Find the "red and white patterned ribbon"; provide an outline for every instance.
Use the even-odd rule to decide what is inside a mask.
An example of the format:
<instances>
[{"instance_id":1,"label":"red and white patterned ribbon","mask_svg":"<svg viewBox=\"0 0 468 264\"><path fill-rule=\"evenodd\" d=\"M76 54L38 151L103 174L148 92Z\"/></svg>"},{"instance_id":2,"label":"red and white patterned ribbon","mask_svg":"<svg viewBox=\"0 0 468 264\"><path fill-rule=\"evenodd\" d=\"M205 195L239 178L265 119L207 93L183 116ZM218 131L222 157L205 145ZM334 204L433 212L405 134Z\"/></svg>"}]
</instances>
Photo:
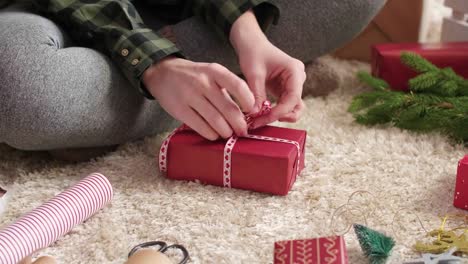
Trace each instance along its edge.
<instances>
[{"instance_id":1,"label":"red and white patterned ribbon","mask_svg":"<svg viewBox=\"0 0 468 264\"><path fill-rule=\"evenodd\" d=\"M176 129L168 135L161 145L159 155L159 168L161 173L164 174L167 172L167 155L170 139L177 133L189 129L186 125L182 125L182 126Z\"/></svg>"},{"instance_id":2,"label":"red and white patterned ribbon","mask_svg":"<svg viewBox=\"0 0 468 264\"><path fill-rule=\"evenodd\" d=\"M233 150L236 143L239 138L237 136L233 136L228 139L225 145L224 149L223 158L223 186L226 187L231 188L231 176L232 162L231 164ZM189 130L190 128L184 125L172 131L162 143L159 154L159 164L160 172L163 174L167 173L167 154L170 141L172 137L180 131ZM296 141L277 138L250 134L244 137L246 138L290 144L296 146L298 153L298 155L295 161L296 173L299 173L299 165L301 154L301 148L299 142ZM253 115L246 115L246 121L248 126L251 127L254 120L258 117L267 114L271 109L271 105L269 101L265 101L262 105L261 110L257 114Z\"/></svg>"},{"instance_id":3,"label":"red and white patterned ribbon","mask_svg":"<svg viewBox=\"0 0 468 264\"><path fill-rule=\"evenodd\" d=\"M106 177L100 174L93 174L88 176L72 187L56 196L51 200L30 212L20 218L14 223L1 230L0 231L0 263L5 264L14 264L38 250L46 247L53 243L60 237L67 233L75 226L81 223L90 217L107 204L111 199L113 195L113 191L110 183Z\"/></svg>"}]
</instances>

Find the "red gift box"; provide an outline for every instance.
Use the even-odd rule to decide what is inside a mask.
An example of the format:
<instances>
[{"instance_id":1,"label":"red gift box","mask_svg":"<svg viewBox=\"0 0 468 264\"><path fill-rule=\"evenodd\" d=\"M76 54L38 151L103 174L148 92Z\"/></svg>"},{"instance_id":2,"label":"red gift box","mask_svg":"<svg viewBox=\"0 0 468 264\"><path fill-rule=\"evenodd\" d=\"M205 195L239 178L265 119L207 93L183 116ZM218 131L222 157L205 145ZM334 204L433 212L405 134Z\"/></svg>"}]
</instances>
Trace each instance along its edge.
<instances>
[{"instance_id":1,"label":"red gift box","mask_svg":"<svg viewBox=\"0 0 468 264\"><path fill-rule=\"evenodd\" d=\"M271 126L267 126L250 132L250 133L260 138L240 138L231 146L232 141L219 140L213 142L205 139L192 130L185 130L177 131L163 143L162 150L167 143L167 164L161 162L160 166L168 166L164 169L168 179L196 181L206 184L236 188L280 195L286 195L292 187L297 175L304 167L304 149L306 138L306 131ZM227 170L230 170L230 177L226 179ZM273 141L261 137L268 137L277 140ZM160 154L160 160L165 158L164 154ZM290 142L298 142L293 144Z\"/></svg>"},{"instance_id":2,"label":"red gift box","mask_svg":"<svg viewBox=\"0 0 468 264\"><path fill-rule=\"evenodd\" d=\"M405 51L413 52L419 54L423 57L439 67L451 67L455 72L468 79L468 42L453 42L451 43L426 44L408 43L401 43L381 44L373 46L372 51L372 74L387 81L393 89L397 90L408 91L408 80L418 75L417 73L409 68L401 62L400 57L401 53Z\"/></svg>"},{"instance_id":3,"label":"red gift box","mask_svg":"<svg viewBox=\"0 0 468 264\"><path fill-rule=\"evenodd\" d=\"M463 209L468 210L468 155L467 155L462 159L460 160L458 166L456 183L454 199L454 206Z\"/></svg>"},{"instance_id":4,"label":"red gift box","mask_svg":"<svg viewBox=\"0 0 468 264\"><path fill-rule=\"evenodd\" d=\"M293 264L297 263L312 264L348 264L348 259L344 240L342 236L335 236L333 237L328 237L311 239L282 241L275 243L274 252L274 264Z\"/></svg>"}]
</instances>

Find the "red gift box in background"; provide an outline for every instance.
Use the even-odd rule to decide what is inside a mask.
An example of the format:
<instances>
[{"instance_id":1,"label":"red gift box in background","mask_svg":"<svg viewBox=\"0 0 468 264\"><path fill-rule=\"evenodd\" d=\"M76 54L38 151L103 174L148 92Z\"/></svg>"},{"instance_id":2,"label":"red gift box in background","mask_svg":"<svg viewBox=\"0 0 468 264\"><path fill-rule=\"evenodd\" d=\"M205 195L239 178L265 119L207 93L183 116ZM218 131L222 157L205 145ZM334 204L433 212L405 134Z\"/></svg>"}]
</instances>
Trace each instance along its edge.
<instances>
[{"instance_id":1,"label":"red gift box in background","mask_svg":"<svg viewBox=\"0 0 468 264\"><path fill-rule=\"evenodd\" d=\"M282 241L276 242L274 248L274 264L293 264L297 263L318 264L347 264L348 260L345 243L342 236L336 236L332 237L328 237L311 239Z\"/></svg>"},{"instance_id":2,"label":"red gift box in background","mask_svg":"<svg viewBox=\"0 0 468 264\"><path fill-rule=\"evenodd\" d=\"M306 131L270 126L253 130L250 134L295 141L299 143L301 152L299 161L297 164L298 150L295 145L282 142L276 142L247 138L238 138L232 150L231 157L231 176L230 184L232 188L243 189L279 195L286 195L291 188L299 171L304 168L304 150L306 135ZM204 184L209 184L219 186L224 186L223 178L226 140L210 141L205 139L192 130L183 130L175 133L170 140L167 147L167 166L166 177L172 179L179 180L198 181ZM299 166L298 170L295 165Z\"/></svg>"},{"instance_id":3,"label":"red gift box in background","mask_svg":"<svg viewBox=\"0 0 468 264\"><path fill-rule=\"evenodd\" d=\"M408 80L416 76L418 74L400 62L400 56L402 52L407 51L417 53L437 66L442 68L449 67L462 76L468 79L468 42L454 42L452 43L422 44L412 43L399 43L381 44L373 46L372 51L372 58L371 62L372 70L372 74L387 81L393 89L397 90L408 91Z\"/></svg>"},{"instance_id":4,"label":"red gift box in background","mask_svg":"<svg viewBox=\"0 0 468 264\"><path fill-rule=\"evenodd\" d=\"M468 156L467 154L464 158L459 161L458 166L456 183L454 199L454 206L463 209L468 210Z\"/></svg>"}]
</instances>

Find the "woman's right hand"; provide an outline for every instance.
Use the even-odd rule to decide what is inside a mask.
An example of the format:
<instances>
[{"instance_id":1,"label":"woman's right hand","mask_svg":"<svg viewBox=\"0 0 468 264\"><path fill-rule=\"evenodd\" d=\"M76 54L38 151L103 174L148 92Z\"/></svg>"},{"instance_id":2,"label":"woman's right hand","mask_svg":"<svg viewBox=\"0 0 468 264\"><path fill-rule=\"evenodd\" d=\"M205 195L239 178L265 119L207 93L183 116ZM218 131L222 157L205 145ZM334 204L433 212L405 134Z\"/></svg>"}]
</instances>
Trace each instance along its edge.
<instances>
[{"instance_id":1,"label":"woman's right hand","mask_svg":"<svg viewBox=\"0 0 468 264\"><path fill-rule=\"evenodd\" d=\"M144 72L143 77L144 85L166 111L175 118L184 123L209 140L215 140L220 137L229 138L234 133L239 136L247 135L247 125L243 113L252 111L255 101L252 93L246 83L240 78L226 68L216 63L199 63L175 57L168 57L153 65ZM242 109L234 102L230 95L237 100Z\"/></svg>"}]
</instances>

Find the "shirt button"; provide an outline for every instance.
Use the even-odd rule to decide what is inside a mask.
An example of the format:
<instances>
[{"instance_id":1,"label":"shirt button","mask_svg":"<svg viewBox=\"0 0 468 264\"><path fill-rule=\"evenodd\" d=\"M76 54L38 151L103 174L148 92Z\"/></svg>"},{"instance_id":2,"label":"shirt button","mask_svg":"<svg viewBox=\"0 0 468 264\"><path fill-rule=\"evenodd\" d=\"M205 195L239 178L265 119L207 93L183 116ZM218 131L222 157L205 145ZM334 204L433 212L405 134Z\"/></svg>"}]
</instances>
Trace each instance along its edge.
<instances>
[{"instance_id":1,"label":"shirt button","mask_svg":"<svg viewBox=\"0 0 468 264\"><path fill-rule=\"evenodd\" d=\"M133 59L131 62L132 65L134 66L138 64L139 63L139 59Z\"/></svg>"},{"instance_id":2,"label":"shirt button","mask_svg":"<svg viewBox=\"0 0 468 264\"><path fill-rule=\"evenodd\" d=\"M122 49L121 51L121 55L125 57L126 55L127 57L129 53L128 49Z\"/></svg>"}]
</instances>

